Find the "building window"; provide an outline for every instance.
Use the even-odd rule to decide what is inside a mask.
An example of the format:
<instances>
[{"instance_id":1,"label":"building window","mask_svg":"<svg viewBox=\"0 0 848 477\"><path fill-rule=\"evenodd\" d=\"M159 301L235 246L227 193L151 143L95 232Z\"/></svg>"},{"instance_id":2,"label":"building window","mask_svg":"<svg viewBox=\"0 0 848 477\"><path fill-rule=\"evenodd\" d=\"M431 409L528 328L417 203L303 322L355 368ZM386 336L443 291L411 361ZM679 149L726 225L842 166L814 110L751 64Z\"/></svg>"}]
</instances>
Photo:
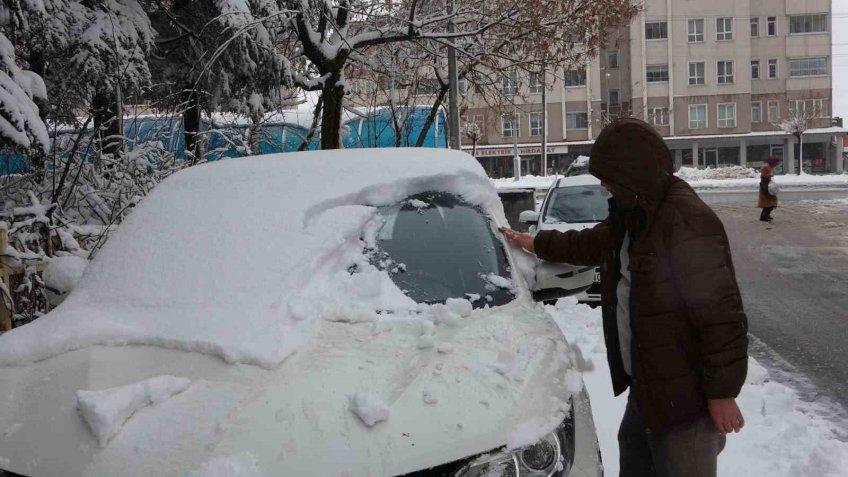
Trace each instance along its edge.
<instances>
[{"instance_id":1,"label":"building window","mask_svg":"<svg viewBox=\"0 0 848 477\"><path fill-rule=\"evenodd\" d=\"M717 84L731 84L734 82L733 65L733 61L717 61Z\"/></svg>"},{"instance_id":2,"label":"building window","mask_svg":"<svg viewBox=\"0 0 848 477\"><path fill-rule=\"evenodd\" d=\"M768 118L769 122L774 122L778 121L780 117L780 113L779 102L771 100L768 103Z\"/></svg>"},{"instance_id":3,"label":"building window","mask_svg":"<svg viewBox=\"0 0 848 477\"><path fill-rule=\"evenodd\" d=\"M503 95L511 96L517 94L517 78L515 72L511 72L502 74L501 81L501 91Z\"/></svg>"},{"instance_id":4,"label":"building window","mask_svg":"<svg viewBox=\"0 0 848 477\"><path fill-rule=\"evenodd\" d=\"M585 68L574 70L569 70L565 71L564 76L564 80L565 86L569 87L576 86L585 86L586 82L586 72Z\"/></svg>"},{"instance_id":5,"label":"building window","mask_svg":"<svg viewBox=\"0 0 848 477\"><path fill-rule=\"evenodd\" d=\"M776 79L778 76L778 66L777 59L769 59L768 62L768 78L771 79Z\"/></svg>"},{"instance_id":6,"label":"building window","mask_svg":"<svg viewBox=\"0 0 848 477\"><path fill-rule=\"evenodd\" d=\"M420 78L418 82L415 86L415 95L436 95L441 88L441 84L439 80L435 78Z\"/></svg>"},{"instance_id":7,"label":"building window","mask_svg":"<svg viewBox=\"0 0 848 477\"><path fill-rule=\"evenodd\" d=\"M777 36L777 17L771 16L767 18L767 36Z\"/></svg>"},{"instance_id":8,"label":"building window","mask_svg":"<svg viewBox=\"0 0 848 477\"><path fill-rule=\"evenodd\" d=\"M733 39L733 17L720 17L716 19L716 41L725 41Z\"/></svg>"},{"instance_id":9,"label":"building window","mask_svg":"<svg viewBox=\"0 0 848 477\"><path fill-rule=\"evenodd\" d=\"M797 58L789 60L790 68L790 77L817 76L828 75L827 57L809 57L807 58Z\"/></svg>"},{"instance_id":10,"label":"building window","mask_svg":"<svg viewBox=\"0 0 848 477\"><path fill-rule=\"evenodd\" d=\"M608 51L607 62L607 66L612 69L619 68L619 50L612 50Z\"/></svg>"},{"instance_id":11,"label":"building window","mask_svg":"<svg viewBox=\"0 0 848 477\"><path fill-rule=\"evenodd\" d=\"M615 89L610 89L609 92L609 105L612 107L617 107L620 105L620 101L619 90Z\"/></svg>"},{"instance_id":12,"label":"building window","mask_svg":"<svg viewBox=\"0 0 848 477\"><path fill-rule=\"evenodd\" d=\"M758 101L756 102L752 102L751 107L751 123L758 123L762 122L762 102Z\"/></svg>"},{"instance_id":13,"label":"building window","mask_svg":"<svg viewBox=\"0 0 848 477\"><path fill-rule=\"evenodd\" d=\"M758 37L759 35L759 17L751 17L750 20L750 29L751 37Z\"/></svg>"},{"instance_id":14,"label":"building window","mask_svg":"<svg viewBox=\"0 0 848 477\"><path fill-rule=\"evenodd\" d=\"M689 105L689 129L703 129L707 128L707 104L701 104L699 105Z\"/></svg>"},{"instance_id":15,"label":"building window","mask_svg":"<svg viewBox=\"0 0 848 477\"><path fill-rule=\"evenodd\" d=\"M529 93L534 94L538 94L542 93L543 85L541 81L541 75L538 73L530 73L529 78L529 84L528 89Z\"/></svg>"},{"instance_id":16,"label":"building window","mask_svg":"<svg viewBox=\"0 0 848 477\"><path fill-rule=\"evenodd\" d=\"M705 85L705 62L691 62L688 64L689 72L689 85Z\"/></svg>"},{"instance_id":17,"label":"building window","mask_svg":"<svg viewBox=\"0 0 848 477\"><path fill-rule=\"evenodd\" d=\"M646 81L650 83L663 82L668 82L669 78L668 64L664 64L662 65L648 65L646 68Z\"/></svg>"},{"instance_id":18,"label":"building window","mask_svg":"<svg viewBox=\"0 0 848 477\"><path fill-rule=\"evenodd\" d=\"M667 22L646 22L645 25L645 34L646 40L663 40L668 38L667 30Z\"/></svg>"},{"instance_id":19,"label":"building window","mask_svg":"<svg viewBox=\"0 0 848 477\"><path fill-rule=\"evenodd\" d=\"M514 137L519 135L519 131L520 125L519 116L511 114L503 114L501 118L502 134L503 137Z\"/></svg>"},{"instance_id":20,"label":"building window","mask_svg":"<svg viewBox=\"0 0 848 477\"><path fill-rule=\"evenodd\" d=\"M792 112L798 116L803 117L825 117L824 103L824 99L808 99L804 100L794 100L790 103L792 108Z\"/></svg>"},{"instance_id":21,"label":"building window","mask_svg":"<svg viewBox=\"0 0 848 477\"><path fill-rule=\"evenodd\" d=\"M758 60L751 60L751 78L754 79L759 79L760 77L760 61Z\"/></svg>"},{"instance_id":22,"label":"building window","mask_svg":"<svg viewBox=\"0 0 848 477\"><path fill-rule=\"evenodd\" d=\"M718 114L717 113L718 128L736 128L736 103L718 103L717 108Z\"/></svg>"},{"instance_id":23,"label":"building window","mask_svg":"<svg viewBox=\"0 0 848 477\"><path fill-rule=\"evenodd\" d=\"M790 30L790 34L821 33L828 31L828 14L814 14L812 15L800 15L790 16L789 20Z\"/></svg>"},{"instance_id":24,"label":"building window","mask_svg":"<svg viewBox=\"0 0 848 477\"><path fill-rule=\"evenodd\" d=\"M661 108L649 108L649 118L652 125L657 126L669 126L669 110L665 107Z\"/></svg>"},{"instance_id":25,"label":"building window","mask_svg":"<svg viewBox=\"0 0 848 477\"><path fill-rule=\"evenodd\" d=\"M704 19L689 19L688 22L688 42L692 43L704 41Z\"/></svg>"},{"instance_id":26,"label":"building window","mask_svg":"<svg viewBox=\"0 0 848 477\"><path fill-rule=\"evenodd\" d=\"M587 112L572 112L566 114L566 128L570 130L574 129L575 130L584 129L588 129L588 116Z\"/></svg>"},{"instance_id":27,"label":"building window","mask_svg":"<svg viewBox=\"0 0 848 477\"><path fill-rule=\"evenodd\" d=\"M459 79L458 78L457 87L459 94L464 96L467 95L468 89L468 80L463 78Z\"/></svg>"},{"instance_id":28,"label":"building window","mask_svg":"<svg viewBox=\"0 0 848 477\"><path fill-rule=\"evenodd\" d=\"M543 131L543 116L542 112L532 112L529 114L530 136L541 136Z\"/></svg>"}]
</instances>

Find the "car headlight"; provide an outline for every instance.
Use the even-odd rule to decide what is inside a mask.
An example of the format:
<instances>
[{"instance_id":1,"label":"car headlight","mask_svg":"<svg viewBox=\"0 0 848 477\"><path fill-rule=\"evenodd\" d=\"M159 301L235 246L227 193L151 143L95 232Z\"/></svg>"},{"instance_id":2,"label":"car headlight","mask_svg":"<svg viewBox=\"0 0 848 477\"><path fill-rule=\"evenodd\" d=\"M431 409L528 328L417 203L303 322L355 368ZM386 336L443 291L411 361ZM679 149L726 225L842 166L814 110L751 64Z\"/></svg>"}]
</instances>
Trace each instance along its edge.
<instances>
[{"instance_id":1,"label":"car headlight","mask_svg":"<svg viewBox=\"0 0 848 477\"><path fill-rule=\"evenodd\" d=\"M572 400L569 412L564 420L555 431L545 437L536 444L515 450L508 450L504 448L473 458L464 465L454 476L461 477L563 477L568 475L573 464L574 456L574 408Z\"/></svg>"}]
</instances>

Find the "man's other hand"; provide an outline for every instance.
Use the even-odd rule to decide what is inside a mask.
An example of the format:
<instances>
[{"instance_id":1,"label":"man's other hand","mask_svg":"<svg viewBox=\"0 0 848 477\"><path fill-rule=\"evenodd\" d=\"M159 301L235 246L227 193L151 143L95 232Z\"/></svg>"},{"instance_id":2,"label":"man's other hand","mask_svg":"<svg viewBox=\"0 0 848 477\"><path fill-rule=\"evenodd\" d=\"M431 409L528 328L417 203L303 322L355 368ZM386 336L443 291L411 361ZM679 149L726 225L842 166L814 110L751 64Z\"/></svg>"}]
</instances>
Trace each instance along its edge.
<instances>
[{"instance_id":1,"label":"man's other hand","mask_svg":"<svg viewBox=\"0 0 848 477\"><path fill-rule=\"evenodd\" d=\"M733 397L724 399L708 399L708 406L709 413L717 430L723 434L727 434L733 432L738 432L744 427L744 419L740 410Z\"/></svg>"},{"instance_id":2,"label":"man's other hand","mask_svg":"<svg viewBox=\"0 0 848 477\"><path fill-rule=\"evenodd\" d=\"M534 253L534 238L530 235L526 233L521 233L505 227L500 227L499 230L509 242L529 252Z\"/></svg>"}]
</instances>

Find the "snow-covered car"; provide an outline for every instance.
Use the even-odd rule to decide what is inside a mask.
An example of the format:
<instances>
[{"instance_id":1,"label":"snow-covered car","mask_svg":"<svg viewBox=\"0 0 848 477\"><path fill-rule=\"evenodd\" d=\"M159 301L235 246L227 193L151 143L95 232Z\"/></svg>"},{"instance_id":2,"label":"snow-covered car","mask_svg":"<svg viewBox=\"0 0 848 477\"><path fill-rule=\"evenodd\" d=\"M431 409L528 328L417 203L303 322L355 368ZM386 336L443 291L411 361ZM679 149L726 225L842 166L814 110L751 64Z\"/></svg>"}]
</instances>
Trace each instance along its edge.
<instances>
[{"instance_id":1,"label":"snow-covered car","mask_svg":"<svg viewBox=\"0 0 848 477\"><path fill-rule=\"evenodd\" d=\"M557 179L547 193L538 212L533 210L521 212L520 221L530 225L529 233L533 235L543 230L557 230L563 232L570 230L581 230L593 227L607 218L609 193L601 184L598 179L590 175L579 175ZM542 263L537 269L537 287L554 290L569 288L575 277L592 277L592 285L577 296L578 301L595 306L601 304L600 269L595 267L579 267L574 272L565 274L554 268L553 264Z\"/></svg>"},{"instance_id":2,"label":"snow-covered car","mask_svg":"<svg viewBox=\"0 0 848 477\"><path fill-rule=\"evenodd\" d=\"M532 299L534 258L505 245L496 228L506 223L496 191L475 159L461 152L409 149L299 152L222 161L186 169L165 180L145 198L104 246L64 302L51 313L0 336L0 468L27 476L204 476L213 475L316 476L600 476L602 470L590 405L580 373L582 358L578 348L570 346L546 310Z\"/></svg>"}]
</instances>

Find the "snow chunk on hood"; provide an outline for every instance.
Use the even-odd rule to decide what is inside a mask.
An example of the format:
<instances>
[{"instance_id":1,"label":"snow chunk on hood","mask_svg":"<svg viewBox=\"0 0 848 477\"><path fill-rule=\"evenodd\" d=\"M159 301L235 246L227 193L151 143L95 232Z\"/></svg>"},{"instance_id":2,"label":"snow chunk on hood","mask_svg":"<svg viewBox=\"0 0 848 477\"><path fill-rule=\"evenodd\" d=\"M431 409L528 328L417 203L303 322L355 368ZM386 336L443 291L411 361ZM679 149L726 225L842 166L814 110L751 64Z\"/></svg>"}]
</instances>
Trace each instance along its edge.
<instances>
[{"instance_id":1,"label":"snow chunk on hood","mask_svg":"<svg viewBox=\"0 0 848 477\"><path fill-rule=\"evenodd\" d=\"M85 390L77 390L77 403L79 412L103 448L113 437L119 433L124 424L135 412L144 407L157 405L171 397L186 390L190 384L190 379L164 375L124 386L95 391Z\"/></svg>"},{"instance_id":2,"label":"snow chunk on hood","mask_svg":"<svg viewBox=\"0 0 848 477\"><path fill-rule=\"evenodd\" d=\"M371 393L363 391L358 391L349 397L350 409L363 423L372 428L376 423L389 419L390 410L387 405L377 396Z\"/></svg>"},{"instance_id":3,"label":"snow chunk on hood","mask_svg":"<svg viewBox=\"0 0 848 477\"><path fill-rule=\"evenodd\" d=\"M481 166L472 156L456 151L406 148L291 153L216 162L182 170L161 183L136 208L89 265L85 277L60 307L38 320L0 336L0 365L24 364L93 345L152 345L216 355L230 362L241 362L274 368L313 337L321 320L352 321L377 320L379 310L412 309L414 304L393 283L387 273L369 265L363 251L379 220L375 207L395 204L411 196L432 190L450 192L490 213L496 224L506 224L500 199ZM533 276L532 263L521 263L515 273ZM344 180L327 180L327 171Z\"/></svg>"}]
</instances>

